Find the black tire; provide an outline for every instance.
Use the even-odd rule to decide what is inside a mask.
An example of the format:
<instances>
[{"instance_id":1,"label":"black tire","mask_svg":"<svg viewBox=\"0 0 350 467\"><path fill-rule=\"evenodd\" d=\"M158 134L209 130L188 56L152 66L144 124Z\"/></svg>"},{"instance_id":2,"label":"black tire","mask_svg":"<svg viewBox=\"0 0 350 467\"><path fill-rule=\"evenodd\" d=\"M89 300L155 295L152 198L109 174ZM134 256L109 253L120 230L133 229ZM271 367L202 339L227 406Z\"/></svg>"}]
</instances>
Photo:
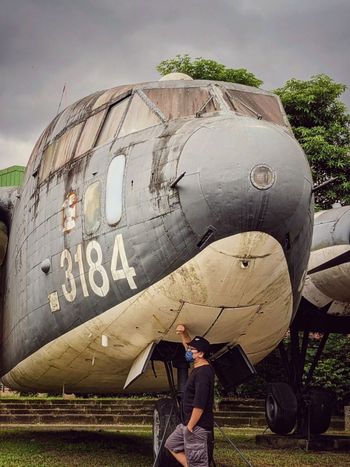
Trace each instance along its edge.
<instances>
[{"instance_id":1,"label":"black tire","mask_svg":"<svg viewBox=\"0 0 350 467\"><path fill-rule=\"evenodd\" d=\"M321 434L327 431L330 425L333 407L335 403L335 394L331 391L324 389L310 388L302 397L303 404L302 421L303 431L307 433L308 422L310 422L310 434Z\"/></svg>"},{"instance_id":2,"label":"black tire","mask_svg":"<svg viewBox=\"0 0 350 467\"><path fill-rule=\"evenodd\" d=\"M295 426L297 417L297 399L291 387L286 383L274 383L269 385L267 397L265 403L265 412L267 423L271 431L277 434L284 435L290 433Z\"/></svg>"},{"instance_id":3,"label":"black tire","mask_svg":"<svg viewBox=\"0 0 350 467\"><path fill-rule=\"evenodd\" d=\"M163 438L165 443L167 438L174 430L179 423L180 423L178 411L176 402L172 399L166 398L168 399L161 399L155 403L153 422L153 448L154 460L157 457ZM177 467L180 465L164 446L164 442L158 457L157 467ZM171 417L168 425L170 413Z\"/></svg>"}]
</instances>

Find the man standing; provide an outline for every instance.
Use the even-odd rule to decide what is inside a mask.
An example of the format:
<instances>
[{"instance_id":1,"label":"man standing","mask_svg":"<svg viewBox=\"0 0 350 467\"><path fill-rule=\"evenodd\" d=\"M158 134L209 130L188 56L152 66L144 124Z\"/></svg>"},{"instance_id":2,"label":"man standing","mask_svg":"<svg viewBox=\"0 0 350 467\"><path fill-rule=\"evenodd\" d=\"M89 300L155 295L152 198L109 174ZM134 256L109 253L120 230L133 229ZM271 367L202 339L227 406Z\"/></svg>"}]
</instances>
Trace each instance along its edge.
<instances>
[{"instance_id":1,"label":"man standing","mask_svg":"<svg viewBox=\"0 0 350 467\"><path fill-rule=\"evenodd\" d=\"M196 336L192 341L184 325L177 325L176 333L181 335L183 344L186 350L186 360L190 363L194 362L194 367L187 381L184 392L182 402L182 423L178 425L174 431L167 439L165 446L183 467L209 467L208 450L208 438L212 438L214 420L213 419L214 389L214 371L209 363L207 359L210 348L210 344L204 337Z\"/></svg>"}]
</instances>

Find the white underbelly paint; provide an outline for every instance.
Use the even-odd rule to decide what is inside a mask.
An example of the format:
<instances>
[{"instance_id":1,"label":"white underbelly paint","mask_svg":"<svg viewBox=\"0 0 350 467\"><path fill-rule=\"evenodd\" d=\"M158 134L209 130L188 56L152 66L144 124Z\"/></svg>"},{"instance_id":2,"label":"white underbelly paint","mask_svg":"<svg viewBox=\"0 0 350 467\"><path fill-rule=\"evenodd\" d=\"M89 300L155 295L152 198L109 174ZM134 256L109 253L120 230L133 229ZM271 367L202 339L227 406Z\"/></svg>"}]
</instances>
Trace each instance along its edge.
<instances>
[{"instance_id":1,"label":"white underbelly paint","mask_svg":"<svg viewBox=\"0 0 350 467\"><path fill-rule=\"evenodd\" d=\"M348 262L333 267L329 267L318 272L312 273L313 269L320 266L349 251L349 245L334 245L312 251L309 260L308 269L311 273L306 278L305 285L303 291L303 296L311 303L317 307L321 308L327 305L330 305L327 313L332 315L341 316L350 316L350 263Z\"/></svg>"},{"instance_id":2,"label":"white underbelly paint","mask_svg":"<svg viewBox=\"0 0 350 467\"><path fill-rule=\"evenodd\" d=\"M4 384L15 389L40 391L59 390L64 386L67 392L121 392L131 366L135 359L150 342L163 340L180 341L175 332L176 324L185 323L192 335L205 335L211 343L231 342L241 344L254 365L273 350L286 333L292 316L293 300L287 264L280 244L269 235L259 232L245 232L214 242L185 264L169 275L147 289L49 343L20 363L3 378ZM157 379L149 368L130 388L131 392L167 389L162 363L156 363ZM107 348L101 345L102 334L108 338Z\"/></svg>"}]
</instances>

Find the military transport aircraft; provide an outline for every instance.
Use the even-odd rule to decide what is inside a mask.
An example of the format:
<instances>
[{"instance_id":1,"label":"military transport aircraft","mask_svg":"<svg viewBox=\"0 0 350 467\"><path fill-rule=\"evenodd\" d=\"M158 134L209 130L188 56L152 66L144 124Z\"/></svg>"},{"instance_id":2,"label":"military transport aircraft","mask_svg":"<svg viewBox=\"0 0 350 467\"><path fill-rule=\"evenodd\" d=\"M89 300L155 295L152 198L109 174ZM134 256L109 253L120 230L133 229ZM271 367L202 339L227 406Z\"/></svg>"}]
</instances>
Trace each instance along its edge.
<instances>
[{"instance_id":1,"label":"military transport aircraft","mask_svg":"<svg viewBox=\"0 0 350 467\"><path fill-rule=\"evenodd\" d=\"M186 379L183 354L175 328L180 323L186 324L191 333L203 335L218 349L228 344L240 344L253 364L259 362L279 344L296 315L302 295L317 307L333 302L328 313L334 313L348 298L348 270L338 266L344 287L336 293L321 279L326 271L307 273L313 230L313 184L307 159L293 135L279 98L271 92L231 83L171 79L162 81L121 86L93 94L73 104L57 115L40 137L31 155L21 190L3 189L0 194L2 282L3 288L1 311L1 375L5 385L20 391L58 391L88 393L143 392L166 390L173 377L171 365L178 369L177 378L180 383ZM325 213L316 218L331 229L319 228L319 245L326 253L312 259L312 270L335 256L327 248L337 244L331 225L321 220L330 215ZM273 422L278 396L271 394L269 415ZM343 235L343 247L336 248L337 254L349 250L349 236ZM341 207L341 217L349 227L349 211ZM315 298L315 288L321 291L321 298Z\"/></svg>"}]
</instances>

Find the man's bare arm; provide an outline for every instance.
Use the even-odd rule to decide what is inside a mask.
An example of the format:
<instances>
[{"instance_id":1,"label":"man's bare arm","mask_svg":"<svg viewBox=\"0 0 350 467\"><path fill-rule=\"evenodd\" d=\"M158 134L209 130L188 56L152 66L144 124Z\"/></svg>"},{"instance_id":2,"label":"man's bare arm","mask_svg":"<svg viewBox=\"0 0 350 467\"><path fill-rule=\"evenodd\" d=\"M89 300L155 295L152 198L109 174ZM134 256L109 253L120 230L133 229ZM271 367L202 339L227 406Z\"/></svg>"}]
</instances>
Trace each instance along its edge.
<instances>
[{"instance_id":1,"label":"man's bare arm","mask_svg":"<svg viewBox=\"0 0 350 467\"><path fill-rule=\"evenodd\" d=\"M193 432L194 427L196 426L202 415L204 411L203 409L194 407L192 411L191 417L188 423L187 427L190 432Z\"/></svg>"}]
</instances>

